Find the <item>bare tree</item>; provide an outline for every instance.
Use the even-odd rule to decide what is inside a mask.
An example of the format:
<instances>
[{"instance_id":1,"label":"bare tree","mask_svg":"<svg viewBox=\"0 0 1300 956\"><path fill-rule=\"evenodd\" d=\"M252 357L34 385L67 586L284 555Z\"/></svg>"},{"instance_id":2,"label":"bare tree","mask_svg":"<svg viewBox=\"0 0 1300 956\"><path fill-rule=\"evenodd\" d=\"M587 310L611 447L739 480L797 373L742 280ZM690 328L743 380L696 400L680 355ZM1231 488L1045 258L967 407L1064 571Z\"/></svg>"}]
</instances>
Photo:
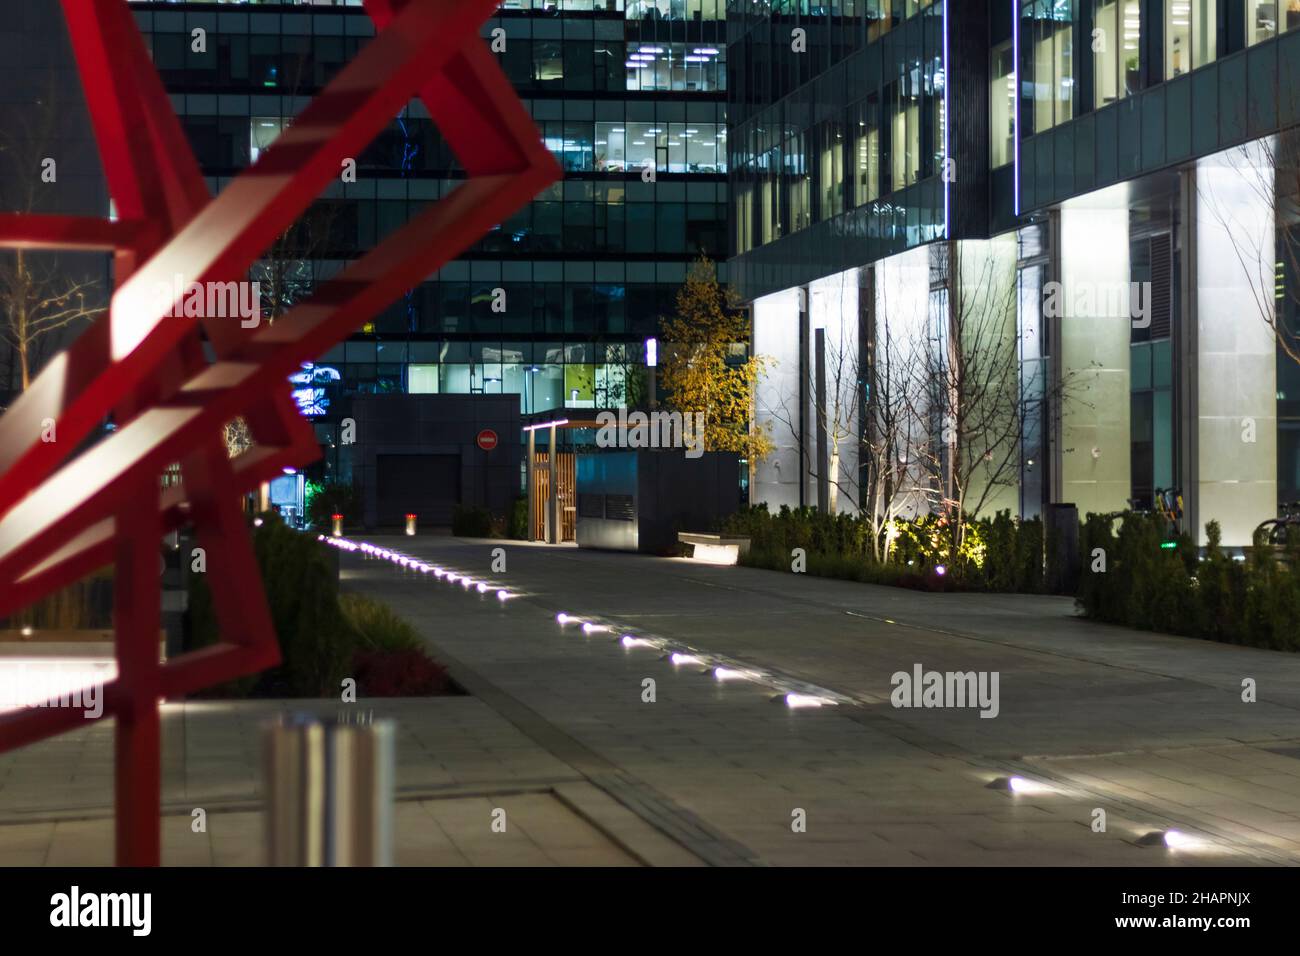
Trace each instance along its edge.
<instances>
[{"instance_id":1,"label":"bare tree","mask_svg":"<svg viewBox=\"0 0 1300 956\"><path fill-rule=\"evenodd\" d=\"M899 517L917 512L920 499L917 484L917 447L925 435L917 411L916 396L925 384L917 374L925 366L918 353L918 343L894 332L899 322L883 290L876 296L876 320L866 342L867 368L864 378L867 389L860 453L866 466L863 487L864 511L870 519L873 531L873 556L880 561L890 560Z\"/></svg>"},{"instance_id":2,"label":"bare tree","mask_svg":"<svg viewBox=\"0 0 1300 956\"><path fill-rule=\"evenodd\" d=\"M853 447L859 440L863 370L859 355L856 313L846 323L844 315L848 273L840 275L840 287L833 294L837 303L827 311L838 319L828 323L821 337L813 337L804 387L782 397L780 406L772 410L773 418L785 428L796 443L807 440L801 433L804 416L799 406L802 397L808 401L812 427L820 445L824 436L826 448L826 461L818 452L809 459L808 476L827 485L826 510L831 514L838 514L841 493L854 511L862 510L862 501L857 474L847 473L842 466L842 450L847 445ZM824 289L810 294L819 295Z\"/></svg>"},{"instance_id":3,"label":"bare tree","mask_svg":"<svg viewBox=\"0 0 1300 956\"><path fill-rule=\"evenodd\" d=\"M1226 234L1250 292L1250 304L1272 331L1279 347L1291 360L1300 364L1300 255L1300 130L1294 129L1271 138L1248 143L1229 151L1228 159L1238 178L1224 189L1208 187L1198 181L1198 194L1212 217ZM1242 187L1245 196L1274 211L1271 217L1251 217L1243 211L1241 201L1234 201L1232 185ZM1290 280L1283 288L1275 264L1281 265Z\"/></svg>"},{"instance_id":4,"label":"bare tree","mask_svg":"<svg viewBox=\"0 0 1300 956\"><path fill-rule=\"evenodd\" d=\"M876 561L888 561L893 547L895 521L909 510L915 511L918 501L914 444L921 433L916 414L918 388L916 344L903 335L892 335L896 322L883 293L876 295L874 326L859 330L857 312L844 321L845 294L849 273L841 276L838 294L840 321L830 324L823 341L820 372L815 352L807 368L806 392L813 428L825 435L826 459L814 454L808 469L809 477L827 482L827 511L837 514L841 499L870 522L872 555ZM786 397L771 413L797 443L801 440L798 395ZM847 449L854 449L857 467L846 471L843 459Z\"/></svg>"},{"instance_id":5,"label":"bare tree","mask_svg":"<svg viewBox=\"0 0 1300 956\"><path fill-rule=\"evenodd\" d=\"M103 313L101 281L90 274L74 275L72 266L80 257L19 249L0 253L0 338L8 353L8 386L24 392L60 332ZM0 157L6 178L7 212L32 213L47 210L47 192L57 186L57 165L47 166L55 158L59 111L52 80L44 94L27 109L17 110L0 128Z\"/></svg>"},{"instance_id":6,"label":"bare tree","mask_svg":"<svg viewBox=\"0 0 1300 956\"><path fill-rule=\"evenodd\" d=\"M943 282L938 308L934 309L932 346L925 351L922 377L930 389L926 406L930 420L930 439L921 446L940 513L948 518L952 554L961 553L968 517L983 512L1002 494L1019 486L1021 466L1021 438L1031 417L1041 415L1043 404L1064 391L1053 385L1053 395L1026 395L1022 386L1017 299L1014 260L1002 261L995 246L950 241L934 250L942 258L936 263Z\"/></svg>"}]
</instances>

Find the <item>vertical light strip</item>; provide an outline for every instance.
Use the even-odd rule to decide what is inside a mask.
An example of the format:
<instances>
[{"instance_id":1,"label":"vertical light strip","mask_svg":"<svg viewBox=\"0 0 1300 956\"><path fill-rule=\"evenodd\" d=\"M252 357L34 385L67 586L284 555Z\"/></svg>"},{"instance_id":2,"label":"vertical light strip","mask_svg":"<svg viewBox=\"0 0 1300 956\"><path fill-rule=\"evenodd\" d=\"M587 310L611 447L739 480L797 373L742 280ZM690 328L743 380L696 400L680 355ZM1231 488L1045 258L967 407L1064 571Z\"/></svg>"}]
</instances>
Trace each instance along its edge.
<instances>
[{"instance_id":1,"label":"vertical light strip","mask_svg":"<svg viewBox=\"0 0 1300 956\"><path fill-rule=\"evenodd\" d=\"M1020 47L1019 0L1011 0L1013 11L1013 72L1015 89L1014 102L1013 159L1014 165L1014 211L1016 216L1020 216L1021 172L1021 106L1022 90L1020 72L1021 64Z\"/></svg>"},{"instance_id":2,"label":"vertical light strip","mask_svg":"<svg viewBox=\"0 0 1300 956\"><path fill-rule=\"evenodd\" d=\"M949 0L944 0L943 9L943 62L944 84L943 102L944 110L944 166L943 175L945 227L944 232L945 239L951 239L951 178L950 174L951 152L951 130L953 121L950 96L951 80L949 41Z\"/></svg>"}]
</instances>

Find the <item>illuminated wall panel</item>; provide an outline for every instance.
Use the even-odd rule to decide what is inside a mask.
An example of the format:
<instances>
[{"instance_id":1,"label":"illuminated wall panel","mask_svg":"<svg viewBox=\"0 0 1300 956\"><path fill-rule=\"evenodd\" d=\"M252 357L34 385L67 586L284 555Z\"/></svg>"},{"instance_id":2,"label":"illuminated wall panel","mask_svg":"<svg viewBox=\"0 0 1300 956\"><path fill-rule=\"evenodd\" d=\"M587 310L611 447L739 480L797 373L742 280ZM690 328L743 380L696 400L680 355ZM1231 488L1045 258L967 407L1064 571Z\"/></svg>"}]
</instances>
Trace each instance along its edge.
<instances>
[{"instance_id":1,"label":"illuminated wall panel","mask_svg":"<svg viewBox=\"0 0 1300 956\"><path fill-rule=\"evenodd\" d=\"M798 427L798 397L800 392L799 330L800 314L800 289L790 289L757 299L753 305L753 353L771 358L772 364L757 385L755 399L756 423L768 426L776 447L772 455L755 464L750 496L752 503L766 502L774 513L783 505L798 507L800 502L800 457L796 431Z\"/></svg>"},{"instance_id":2,"label":"illuminated wall panel","mask_svg":"<svg viewBox=\"0 0 1300 956\"><path fill-rule=\"evenodd\" d=\"M1196 250L1197 302L1198 522L1219 521L1225 545L1249 544L1254 527L1277 513L1276 340L1264 317L1272 317L1275 253L1271 163L1266 156L1270 143L1263 141L1201 160L1197 163Z\"/></svg>"},{"instance_id":3,"label":"illuminated wall panel","mask_svg":"<svg viewBox=\"0 0 1300 956\"><path fill-rule=\"evenodd\" d=\"M1078 505L1080 514L1124 510L1131 493L1130 442L1130 269L1127 191L1122 187L1115 187L1063 205L1060 216L1061 241L1059 291L1059 339L1064 395L1062 400L1060 453L1061 501Z\"/></svg>"}]
</instances>

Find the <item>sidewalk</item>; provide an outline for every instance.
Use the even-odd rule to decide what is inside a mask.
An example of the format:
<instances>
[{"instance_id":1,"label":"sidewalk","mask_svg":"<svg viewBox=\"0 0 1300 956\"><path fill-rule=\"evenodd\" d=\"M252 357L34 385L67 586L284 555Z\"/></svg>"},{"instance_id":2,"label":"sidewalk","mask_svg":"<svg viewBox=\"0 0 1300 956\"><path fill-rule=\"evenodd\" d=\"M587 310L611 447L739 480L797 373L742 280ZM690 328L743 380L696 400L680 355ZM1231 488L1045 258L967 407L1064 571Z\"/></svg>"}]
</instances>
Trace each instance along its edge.
<instances>
[{"instance_id":1,"label":"sidewalk","mask_svg":"<svg viewBox=\"0 0 1300 956\"><path fill-rule=\"evenodd\" d=\"M1300 657L1130 631L1077 621L1069 599L1020 596L934 595L795 575L628 555L433 538L390 538L380 543L523 593L507 602L350 554L344 558L344 583L388 602L417 626L467 687L592 780L616 771L627 788L713 832L706 847L677 835L709 862L934 864L1061 863L1125 865L1300 862ZM654 650L622 648L612 639L625 632L668 638L749 665L768 668L855 698L857 705L796 712L770 702L770 693L746 681L719 684L689 665L675 667ZM989 721L968 710L899 710L889 705L890 675L918 664L941 671L999 671L1002 714ZM1195 852L1138 847L1137 837L1170 826L1197 835ZM1055 786L1051 794L1013 797L985 785L1007 774L1022 774ZM615 628L591 635L554 621L560 610ZM507 547L508 573L490 575L492 548ZM1241 702L1241 680L1257 680L1259 703ZM1093 810L1107 811L1107 832L1092 832ZM792 813L806 810L807 832L791 832ZM656 703L640 699L646 677L656 680ZM710 856L710 848L725 847L729 860Z\"/></svg>"},{"instance_id":2,"label":"sidewalk","mask_svg":"<svg viewBox=\"0 0 1300 956\"><path fill-rule=\"evenodd\" d=\"M691 865L699 862L527 738L480 701L466 696L378 701L356 705L398 722L395 862L399 865ZM167 704L164 715L164 865L263 865L265 844L261 808L260 727L284 711L332 715L344 706L319 700ZM0 866L67 866L112 865L112 722L100 721L82 730L0 757ZM506 832L492 831L493 810L505 809ZM206 831L194 832L193 810L206 812Z\"/></svg>"},{"instance_id":3,"label":"sidewalk","mask_svg":"<svg viewBox=\"0 0 1300 956\"><path fill-rule=\"evenodd\" d=\"M472 697L373 701L375 715L398 720L398 863L431 865L492 864L1272 865L1300 863L1300 657L1129 631L1079 621L1068 599L1023 596L935 595L785 574L625 555L438 537L392 538L385 545L495 584L485 593L355 555L343 555L343 584L387 602L416 627ZM284 708L303 709L303 702L173 704L165 712L165 860L177 864L260 863L258 726ZM0 758L0 865L110 863L111 725L106 722ZM975 710L893 708L890 675L917 665L929 670L1000 672L1000 714L983 720ZM670 662L660 650L619 644L624 633L667 640L842 696L840 705L792 711L767 686L748 680L717 681L701 664ZM1177 851L1138 845L1138 837L1167 827L1183 831L1193 843ZM1013 794L987 785L1012 774L1040 783L1042 792ZM491 834L491 809L507 810L508 834ZM557 624L561 610L610 630ZM207 833L191 833L191 810L208 811ZM1258 703L1241 702L1244 677L1258 681ZM492 575L493 548L505 547L508 572ZM329 714L341 705L310 701L306 709ZM1092 829L1098 808L1106 812L1105 832ZM519 596L499 601L496 584Z\"/></svg>"}]
</instances>

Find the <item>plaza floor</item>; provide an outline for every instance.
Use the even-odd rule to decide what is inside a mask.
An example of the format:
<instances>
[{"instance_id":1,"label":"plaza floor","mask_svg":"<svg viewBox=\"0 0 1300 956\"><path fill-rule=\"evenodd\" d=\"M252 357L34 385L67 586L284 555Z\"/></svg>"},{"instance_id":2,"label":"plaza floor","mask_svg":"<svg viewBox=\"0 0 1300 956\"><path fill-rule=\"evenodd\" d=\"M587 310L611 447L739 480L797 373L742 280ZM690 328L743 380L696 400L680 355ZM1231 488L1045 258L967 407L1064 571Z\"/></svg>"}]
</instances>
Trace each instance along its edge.
<instances>
[{"instance_id":1,"label":"plaza floor","mask_svg":"<svg viewBox=\"0 0 1300 956\"><path fill-rule=\"evenodd\" d=\"M383 599L415 626L472 697L360 702L357 706L398 720L398 862L412 864L881 865L1272 865L1300 863L1300 657L1136 632L1081 622L1068 599L1020 596L937 595L695 562L432 536L365 539L494 584L485 593L355 554L342 555L342 585ZM166 862L208 864L260 862L258 727L277 712L303 703L169 704L165 717ZM0 757L0 865L110 862L111 723ZM890 704L891 675L923 670L999 673L999 716L984 720L975 709L899 709ZM835 705L795 710L778 701L770 683L740 679L722 682L689 659L677 664L659 648L620 645L621 634L642 636L836 700ZM1140 836L1173 827L1187 838L1179 850L1140 845ZM1010 775L1038 784L1036 792L1010 793L988 785ZM196 806L207 811L207 832L194 834L190 820ZM489 828L497 807L513 822L502 835ZM1241 700L1247 677L1258 686L1255 703ZM558 624L560 611L596 625ZM519 596L498 600L497 585Z\"/></svg>"}]
</instances>

